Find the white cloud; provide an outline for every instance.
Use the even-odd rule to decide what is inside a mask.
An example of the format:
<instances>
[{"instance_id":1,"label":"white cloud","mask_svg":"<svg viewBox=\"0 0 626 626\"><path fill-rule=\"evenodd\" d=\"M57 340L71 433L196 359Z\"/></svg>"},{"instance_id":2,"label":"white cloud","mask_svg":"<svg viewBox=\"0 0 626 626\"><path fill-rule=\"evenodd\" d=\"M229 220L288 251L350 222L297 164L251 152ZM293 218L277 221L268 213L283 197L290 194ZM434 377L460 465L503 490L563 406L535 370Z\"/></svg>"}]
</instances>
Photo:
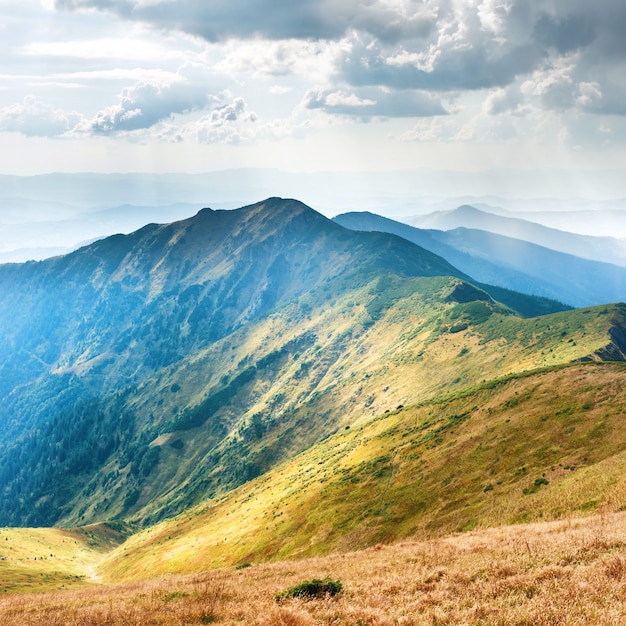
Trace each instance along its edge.
<instances>
[{"instance_id":1,"label":"white cloud","mask_svg":"<svg viewBox=\"0 0 626 626\"><path fill-rule=\"evenodd\" d=\"M388 155L392 140L440 142L450 150L493 142L541 143L545 137L566 147L617 146L622 136L619 117L626 117L626 2L617 0L469 0L228 0L27 0L17 3L0 0L0 24L6 25L0 41L0 130L11 128L29 136L68 137L95 145L114 144L123 149L157 140L165 152L165 141L200 146L220 144L263 147L287 136L315 137L318 146L334 137L360 145L364 136ZM410 168L417 149L404 142L399 148ZM6 141L28 140L4 135Z\"/></svg>"},{"instance_id":2,"label":"white cloud","mask_svg":"<svg viewBox=\"0 0 626 626\"><path fill-rule=\"evenodd\" d=\"M221 105L217 106L207 114L194 121L179 125L165 123L155 131L155 136L160 142L177 143L184 142L198 144L221 145L249 145L262 140L270 140L275 141L296 136L308 123L300 124L294 119L278 119L261 122L257 114L251 111L243 98L237 97ZM225 100L229 94L223 94Z\"/></svg>"},{"instance_id":3,"label":"white cloud","mask_svg":"<svg viewBox=\"0 0 626 626\"><path fill-rule=\"evenodd\" d=\"M243 75L280 77L296 75L307 75L313 80L320 80L331 72L333 57L337 49L337 44L325 42L304 41L296 39L277 41L255 39L248 41L235 39L215 47L223 58L212 67L214 71L230 76L239 76Z\"/></svg>"},{"instance_id":4,"label":"white cloud","mask_svg":"<svg viewBox=\"0 0 626 626\"><path fill-rule=\"evenodd\" d=\"M207 69L204 65L188 63L182 66L175 75L167 80L159 80L140 81L122 90L118 97L118 102L101 110L88 122L81 126L80 131L93 134L108 134L148 129L162 121L173 117L207 109L222 101L218 89L212 87Z\"/></svg>"},{"instance_id":5,"label":"white cloud","mask_svg":"<svg viewBox=\"0 0 626 626\"><path fill-rule=\"evenodd\" d=\"M78 113L59 110L44 102L34 95L25 96L23 101L0 109L0 132L17 132L29 137L52 137L63 136L74 128L82 118Z\"/></svg>"},{"instance_id":6,"label":"white cloud","mask_svg":"<svg viewBox=\"0 0 626 626\"><path fill-rule=\"evenodd\" d=\"M600 86L597 82L581 82L579 86L579 94L577 100L577 104L584 108L592 108L597 105L598 102L602 100L603 95Z\"/></svg>"},{"instance_id":7,"label":"white cloud","mask_svg":"<svg viewBox=\"0 0 626 626\"><path fill-rule=\"evenodd\" d=\"M351 91L329 88L315 88L310 90L305 94L302 105L305 109L319 109L329 113L367 118L374 117L418 117L440 115L444 115L448 113L438 100L433 98L427 93L411 90L399 91L377 88L362 88Z\"/></svg>"},{"instance_id":8,"label":"white cloud","mask_svg":"<svg viewBox=\"0 0 626 626\"><path fill-rule=\"evenodd\" d=\"M497 88L490 91L483 104L483 111L490 115L496 115L510 113L518 115L526 113L528 109L525 98L518 86L514 85L506 88Z\"/></svg>"},{"instance_id":9,"label":"white cloud","mask_svg":"<svg viewBox=\"0 0 626 626\"><path fill-rule=\"evenodd\" d=\"M415 124L411 130L401 135L400 140L406 142L433 142L442 140L444 136L443 129L443 124L440 120L422 119Z\"/></svg>"}]
</instances>

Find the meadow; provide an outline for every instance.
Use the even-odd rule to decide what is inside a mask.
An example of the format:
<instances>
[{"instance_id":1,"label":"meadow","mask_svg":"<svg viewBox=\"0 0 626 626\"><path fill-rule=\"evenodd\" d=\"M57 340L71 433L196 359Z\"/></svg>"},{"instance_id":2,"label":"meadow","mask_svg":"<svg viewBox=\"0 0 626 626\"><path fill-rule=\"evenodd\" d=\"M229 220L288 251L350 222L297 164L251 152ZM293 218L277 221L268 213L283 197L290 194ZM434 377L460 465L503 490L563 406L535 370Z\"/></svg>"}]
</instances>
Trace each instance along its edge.
<instances>
[{"instance_id":1,"label":"meadow","mask_svg":"<svg viewBox=\"0 0 626 626\"><path fill-rule=\"evenodd\" d=\"M45 593L9 594L0 599L0 623L7 626L101 626L223 624L247 624L257 626L301 626L326 625L395 626L483 624L497 625L626 624L626 512L601 512L588 517L477 530L429 540L406 540L393 545L377 545L361 551L338 553L326 556L202 572L191 575L165 577L117 585L92 582L86 588ZM344 590L335 597L277 600L275 595L304 580L329 577L341 582Z\"/></svg>"}]
</instances>

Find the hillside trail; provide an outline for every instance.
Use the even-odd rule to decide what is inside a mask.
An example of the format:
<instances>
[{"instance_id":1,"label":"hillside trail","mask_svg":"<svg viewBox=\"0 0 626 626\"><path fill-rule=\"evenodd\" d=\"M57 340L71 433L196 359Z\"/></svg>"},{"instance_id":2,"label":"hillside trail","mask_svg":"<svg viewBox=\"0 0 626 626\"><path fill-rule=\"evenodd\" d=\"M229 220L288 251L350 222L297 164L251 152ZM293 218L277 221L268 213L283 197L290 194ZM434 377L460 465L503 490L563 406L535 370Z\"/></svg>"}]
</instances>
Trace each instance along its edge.
<instances>
[{"instance_id":1,"label":"hillside trail","mask_svg":"<svg viewBox=\"0 0 626 626\"><path fill-rule=\"evenodd\" d=\"M99 562L97 563L90 563L86 565L86 578L90 583L99 584L104 584L102 577L98 573L98 568Z\"/></svg>"}]
</instances>

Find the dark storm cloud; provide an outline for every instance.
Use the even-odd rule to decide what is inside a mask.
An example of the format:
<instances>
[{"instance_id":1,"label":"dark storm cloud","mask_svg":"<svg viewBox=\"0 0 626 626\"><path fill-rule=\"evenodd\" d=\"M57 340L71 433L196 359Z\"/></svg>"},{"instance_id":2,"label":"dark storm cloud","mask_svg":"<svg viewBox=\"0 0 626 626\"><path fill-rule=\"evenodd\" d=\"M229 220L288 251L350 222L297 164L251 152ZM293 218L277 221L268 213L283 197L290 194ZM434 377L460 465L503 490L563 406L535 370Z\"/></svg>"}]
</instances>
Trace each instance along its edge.
<instances>
[{"instance_id":1,"label":"dark storm cloud","mask_svg":"<svg viewBox=\"0 0 626 626\"><path fill-rule=\"evenodd\" d=\"M114 12L126 18L146 22L163 28L179 30L202 37L212 42L235 38L263 37L269 39L338 39L350 28L371 32L382 40L397 40L401 38L428 35L434 26L434 20L429 11L423 12L423 2L414 2L412 11L407 15L374 0L364 2L360 0L246 0L215 0L209 3L202 0L183 0L144 4L138 0L56 0L56 8L70 10L90 8Z\"/></svg>"}]
</instances>

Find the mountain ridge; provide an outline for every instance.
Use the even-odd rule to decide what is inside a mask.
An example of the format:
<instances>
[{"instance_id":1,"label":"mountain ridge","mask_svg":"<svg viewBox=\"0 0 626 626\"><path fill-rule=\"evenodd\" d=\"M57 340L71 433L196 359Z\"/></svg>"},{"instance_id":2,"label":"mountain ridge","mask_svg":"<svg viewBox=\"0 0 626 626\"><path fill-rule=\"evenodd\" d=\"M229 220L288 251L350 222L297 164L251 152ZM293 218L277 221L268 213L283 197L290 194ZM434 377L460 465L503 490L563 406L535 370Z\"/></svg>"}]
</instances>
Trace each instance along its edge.
<instances>
[{"instance_id":1,"label":"mountain ridge","mask_svg":"<svg viewBox=\"0 0 626 626\"><path fill-rule=\"evenodd\" d=\"M611 323L624 324L620 307L561 312L557 304L477 284L440 257L392 234L351 232L295 200L270 199L233 211L202 210L192 218L101 240L64 257L0 269L0 421L0 480L5 487L0 498L0 523L25 525L77 525L114 519L149 525L254 479L346 427L364 423L382 411L448 390L456 390L497 374L524 371L585 358L600 360L598 352L609 344ZM553 314L528 319L498 300L499 292L522 306Z\"/></svg>"},{"instance_id":2,"label":"mountain ridge","mask_svg":"<svg viewBox=\"0 0 626 626\"><path fill-rule=\"evenodd\" d=\"M587 259L611 263L624 267L626 263L626 241L609 237L589 236L571 233L516 217L508 217L480 210L469 205L463 205L454 210L434 212L425 216L414 217L407 220L411 225L423 228L434 228L445 230L461 227L478 229L531 242L558 251Z\"/></svg>"},{"instance_id":3,"label":"mountain ridge","mask_svg":"<svg viewBox=\"0 0 626 626\"><path fill-rule=\"evenodd\" d=\"M461 227L445 231L421 229L368 212L353 212L336 216L333 220L349 228L357 230L376 230L395 233L442 256L471 276L485 283L495 284L531 295L539 295L561 301L573 306L592 306L626 299L626 268L615 265L580 258L521 240L480 230Z\"/></svg>"}]
</instances>

